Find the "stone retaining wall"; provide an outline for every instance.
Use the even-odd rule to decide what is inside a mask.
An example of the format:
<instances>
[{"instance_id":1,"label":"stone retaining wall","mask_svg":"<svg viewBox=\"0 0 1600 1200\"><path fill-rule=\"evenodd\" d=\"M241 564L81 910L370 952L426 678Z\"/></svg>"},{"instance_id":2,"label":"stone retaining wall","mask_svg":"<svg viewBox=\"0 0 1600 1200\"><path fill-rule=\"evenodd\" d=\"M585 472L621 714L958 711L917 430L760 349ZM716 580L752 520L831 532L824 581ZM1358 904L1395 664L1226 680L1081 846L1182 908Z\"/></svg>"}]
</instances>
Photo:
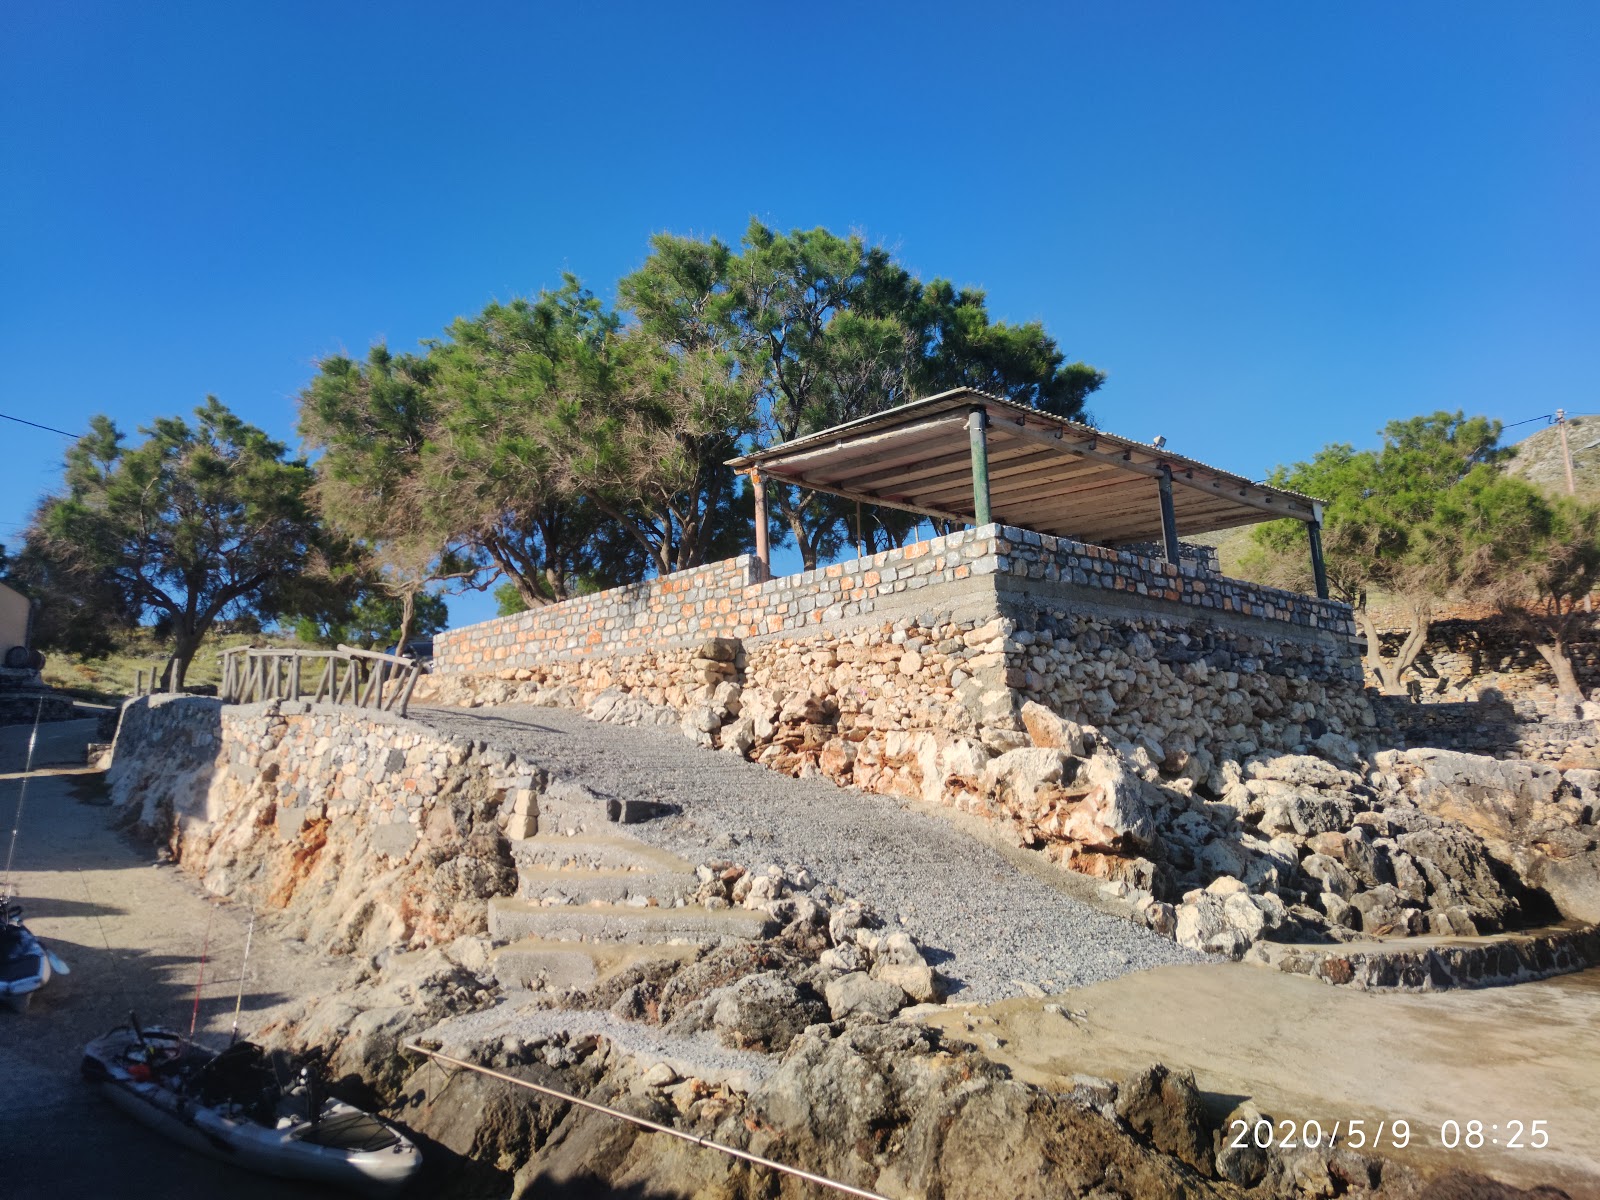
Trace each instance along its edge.
<instances>
[{"instance_id":1,"label":"stone retaining wall","mask_svg":"<svg viewBox=\"0 0 1600 1200\"><path fill-rule=\"evenodd\" d=\"M1349 946L1330 951L1315 947L1261 944L1251 956L1291 974L1307 975L1330 984L1369 990L1428 992L1450 989L1489 987L1529 981L1590 969L1600 964L1600 927L1501 936L1476 942L1447 943L1431 946Z\"/></svg>"},{"instance_id":2,"label":"stone retaining wall","mask_svg":"<svg viewBox=\"0 0 1600 1200\"><path fill-rule=\"evenodd\" d=\"M1562 764L1567 767L1600 768L1600 725L1592 721L1559 721L1526 716L1506 699L1448 702L1414 703L1405 697L1373 696L1371 702L1384 745L1400 748L1428 747L1503 758L1517 758Z\"/></svg>"},{"instance_id":3,"label":"stone retaining wall","mask_svg":"<svg viewBox=\"0 0 1600 1200\"><path fill-rule=\"evenodd\" d=\"M1496 615L1436 619L1430 627L1426 643L1407 679L1417 685L1418 699L1424 704L1460 705L1505 703L1523 721L1549 720L1556 715L1559 706L1553 673L1528 638ZM1591 633L1579 635L1567 646L1577 680L1586 695L1600 688L1600 644ZM1406 630L1381 632L1385 652L1393 655L1405 637Z\"/></svg>"},{"instance_id":4,"label":"stone retaining wall","mask_svg":"<svg viewBox=\"0 0 1600 1200\"><path fill-rule=\"evenodd\" d=\"M1236 615L1350 636L1354 632L1347 606L1218 576L1202 569L991 524L880 553L871 557L765 581L755 580L755 560L746 555L436 635L434 670L446 674L544 665L554 658L628 654L665 648L685 648L712 636L751 640L797 634L818 626L929 607L992 608L1011 580L1063 586L1068 593L1099 603L1162 602L1211 613Z\"/></svg>"},{"instance_id":5,"label":"stone retaining wall","mask_svg":"<svg viewBox=\"0 0 1600 1200\"><path fill-rule=\"evenodd\" d=\"M426 726L371 711L288 702L227 706L205 697L164 696L131 700L124 709L108 780L114 804L137 832L165 843L176 862L212 892L290 914L290 932L336 954L424 944L484 930L488 897L514 890L515 871L499 829L519 811L528 811L544 776L520 767L509 753L442 737Z\"/></svg>"},{"instance_id":6,"label":"stone retaining wall","mask_svg":"<svg viewBox=\"0 0 1600 1200\"><path fill-rule=\"evenodd\" d=\"M867 734L926 730L1005 742L1023 702L1036 699L1068 718L1101 726L1123 742L1144 743L1159 761L1190 756L1203 747L1224 755L1293 748L1331 732L1357 737L1370 726L1347 606L1224 578L1194 568L992 524L820 570L763 582L748 581L752 560L741 558L457 630L436 638L435 676L418 689L417 702L586 704L610 688L684 714L708 704L728 710L716 688L754 684L772 694L775 711L797 696L811 697L830 725ZM730 646L710 659L699 649L720 639Z\"/></svg>"}]
</instances>

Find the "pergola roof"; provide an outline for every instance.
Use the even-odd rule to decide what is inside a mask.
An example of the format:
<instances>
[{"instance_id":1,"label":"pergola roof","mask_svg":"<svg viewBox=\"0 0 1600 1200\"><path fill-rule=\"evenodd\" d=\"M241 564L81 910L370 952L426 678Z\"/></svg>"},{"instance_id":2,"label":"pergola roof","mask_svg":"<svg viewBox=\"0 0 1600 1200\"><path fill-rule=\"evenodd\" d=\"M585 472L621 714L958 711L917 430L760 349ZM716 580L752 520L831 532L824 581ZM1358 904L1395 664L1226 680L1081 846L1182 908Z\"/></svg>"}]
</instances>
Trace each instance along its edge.
<instances>
[{"instance_id":1,"label":"pergola roof","mask_svg":"<svg viewBox=\"0 0 1600 1200\"><path fill-rule=\"evenodd\" d=\"M1104 544L1159 542L1164 538L1159 486L1167 470L1174 485L1173 512L1179 537L1286 517L1308 522L1319 520L1320 501L1300 494L1254 482L1188 458L971 389L954 389L729 461L741 471L757 468L765 477L853 500L966 523L975 521L972 451L967 420L973 409L985 410L991 519L1035 531Z\"/></svg>"}]
</instances>

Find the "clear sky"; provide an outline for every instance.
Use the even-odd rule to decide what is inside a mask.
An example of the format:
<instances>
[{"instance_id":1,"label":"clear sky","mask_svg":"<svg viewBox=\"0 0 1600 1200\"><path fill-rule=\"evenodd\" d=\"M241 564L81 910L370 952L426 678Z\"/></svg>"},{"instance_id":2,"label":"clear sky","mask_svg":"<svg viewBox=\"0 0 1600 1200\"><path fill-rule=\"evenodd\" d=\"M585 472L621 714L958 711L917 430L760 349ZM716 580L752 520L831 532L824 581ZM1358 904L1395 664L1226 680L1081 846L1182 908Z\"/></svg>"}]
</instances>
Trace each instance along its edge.
<instances>
[{"instance_id":1,"label":"clear sky","mask_svg":"<svg viewBox=\"0 0 1600 1200\"><path fill-rule=\"evenodd\" d=\"M1042 320L1068 353L1110 373L1091 410L1102 425L1256 477L1335 439L1370 445L1384 420L1446 406L1515 421L1555 409L1600 410L1600 6L1592 3L1163 3L964 5L117 3L10 0L0 6L0 411L75 432L102 411L130 430L157 415L189 411L209 392L292 444L295 396L321 355L434 336L454 317L578 274L603 295L642 259L653 230L738 237L752 214L782 228L821 225L883 241L916 272L986 289L997 317ZM15 542L32 503L57 480L64 438L0 421L0 542ZM456 621L487 613L457 601Z\"/></svg>"}]
</instances>

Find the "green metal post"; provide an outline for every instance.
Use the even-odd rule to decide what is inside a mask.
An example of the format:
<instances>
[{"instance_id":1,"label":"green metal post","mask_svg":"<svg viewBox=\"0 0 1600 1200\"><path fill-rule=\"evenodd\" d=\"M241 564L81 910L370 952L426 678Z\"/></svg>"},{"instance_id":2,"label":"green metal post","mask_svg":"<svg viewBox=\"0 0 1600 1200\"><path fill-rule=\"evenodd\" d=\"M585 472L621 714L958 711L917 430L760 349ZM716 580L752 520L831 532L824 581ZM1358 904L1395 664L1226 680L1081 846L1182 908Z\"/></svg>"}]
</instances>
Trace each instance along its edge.
<instances>
[{"instance_id":1,"label":"green metal post","mask_svg":"<svg viewBox=\"0 0 1600 1200\"><path fill-rule=\"evenodd\" d=\"M1172 491L1172 473L1169 464L1161 463L1157 478L1159 503L1162 527L1164 555L1167 561L1175 566L1181 563L1181 549L1177 532Z\"/></svg>"},{"instance_id":2,"label":"green metal post","mask_svg":"<svg viewBox=\"0 0 1600 1200\"><path fill-rule=\"evenodd\" d=\"M991 523L990 490L986 436L987 414L983 407L975 407L970 410L968 424L971 453L975 525L983 526Z\"/></svg>"},{"instance_id":3,"label":"green metal post","mask_svg":"<svg viewBox=\"0 0 1600 1200\"><path fill-rule=\"evenodd\" d=\"M1330 598L1321 535L1322 504L1316 504L1313 509L1314 519L1306 523L1312 563L1315 588L1318 597L1325 600Z\"/></svg>"}]
</instances>

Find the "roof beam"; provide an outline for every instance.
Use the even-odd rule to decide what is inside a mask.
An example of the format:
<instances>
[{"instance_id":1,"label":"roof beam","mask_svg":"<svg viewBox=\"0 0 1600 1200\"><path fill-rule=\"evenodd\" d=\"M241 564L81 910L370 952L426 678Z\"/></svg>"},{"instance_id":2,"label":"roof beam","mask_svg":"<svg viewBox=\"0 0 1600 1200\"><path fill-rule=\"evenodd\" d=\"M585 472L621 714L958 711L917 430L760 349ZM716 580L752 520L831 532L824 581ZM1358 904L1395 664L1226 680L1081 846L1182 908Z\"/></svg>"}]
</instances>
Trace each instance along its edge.
<instances>
[{"instance_id":1,"label":"roof beam","mask_svg":"<svg viewBox=\"0 0 1600 1200\"><path fill-rule=\"evenodd\" d=\"M997 491L1003 486L1014 486L1021 480L1029 480L1039 476L1055 476L1046 482L1062 484L1071 482L1076 490L1080 480L1092 479L1114 471L1112 467L1102 464L1071 465L1058 457L1043 454L1033 447L1023 447L1023 457L1016 457L1017 448L997 453L991 446L990 469L991 486ZM961 470L923 471L901 474L890 472L850 481L869 486L878 481L892 479L918 490L965 486L970 479L970 463Z\"/></svg>"},{"instance_id":2,"label":"roof beam","mask_svg":"<svg viewBox=\"0 0 1600 1200\"><path fill-rule=\"evenodd\" d=\"M967 524L973 523L974 519L972 512L963 513L920 505L903 499L863 490L847 491L787 476L767 466L761 466L762 473L770 479L806 490L814 491L847 499L892 508L938 519Z\"/></svg>"},{"instance_id":3,"label":"roof beam","mask_svg":"<svg viewBox=\"0 0 1600 1200\"><path fill-rule=\"evenodd\" d=\"M804 469L802 465L809 460L836 454L842 450L849 450L852 458L861 455L869 457L872 450L897 442L904 443L899 449L908 449L938 440L943 435L965 432L965 414L933 418L913 425L898 426L881 433L858 437L840 437L834 441L794 453L766 458L760 453L732 462L740 466L750 462L767 470L780 464L787 470Z\"/></svg>"},{"instance_id":4,"label":"roof beam","mask_svg":"<svg viewBox=\"0 0 1600 1200\"><path fill-rule=\"evenodd\" d=\"M1226 481L1215 475L1209 479L1197 478L1194 467L1179 464L1173 472L1173 481L1186 487L1226 497L1278 516L1307 520L1313 519L1310 505L1291 501L1288 497L1243 481ZM1070 442L1061 437L1003 418L992 425L996 438L1016 437L1068 453L1109 463L1140 474L1153 477L1160 474L1161 463L1157 461L1134 461L1131 446L1119 454L1108 453L1083 442Z\"/></svg>"}]
</instances>

